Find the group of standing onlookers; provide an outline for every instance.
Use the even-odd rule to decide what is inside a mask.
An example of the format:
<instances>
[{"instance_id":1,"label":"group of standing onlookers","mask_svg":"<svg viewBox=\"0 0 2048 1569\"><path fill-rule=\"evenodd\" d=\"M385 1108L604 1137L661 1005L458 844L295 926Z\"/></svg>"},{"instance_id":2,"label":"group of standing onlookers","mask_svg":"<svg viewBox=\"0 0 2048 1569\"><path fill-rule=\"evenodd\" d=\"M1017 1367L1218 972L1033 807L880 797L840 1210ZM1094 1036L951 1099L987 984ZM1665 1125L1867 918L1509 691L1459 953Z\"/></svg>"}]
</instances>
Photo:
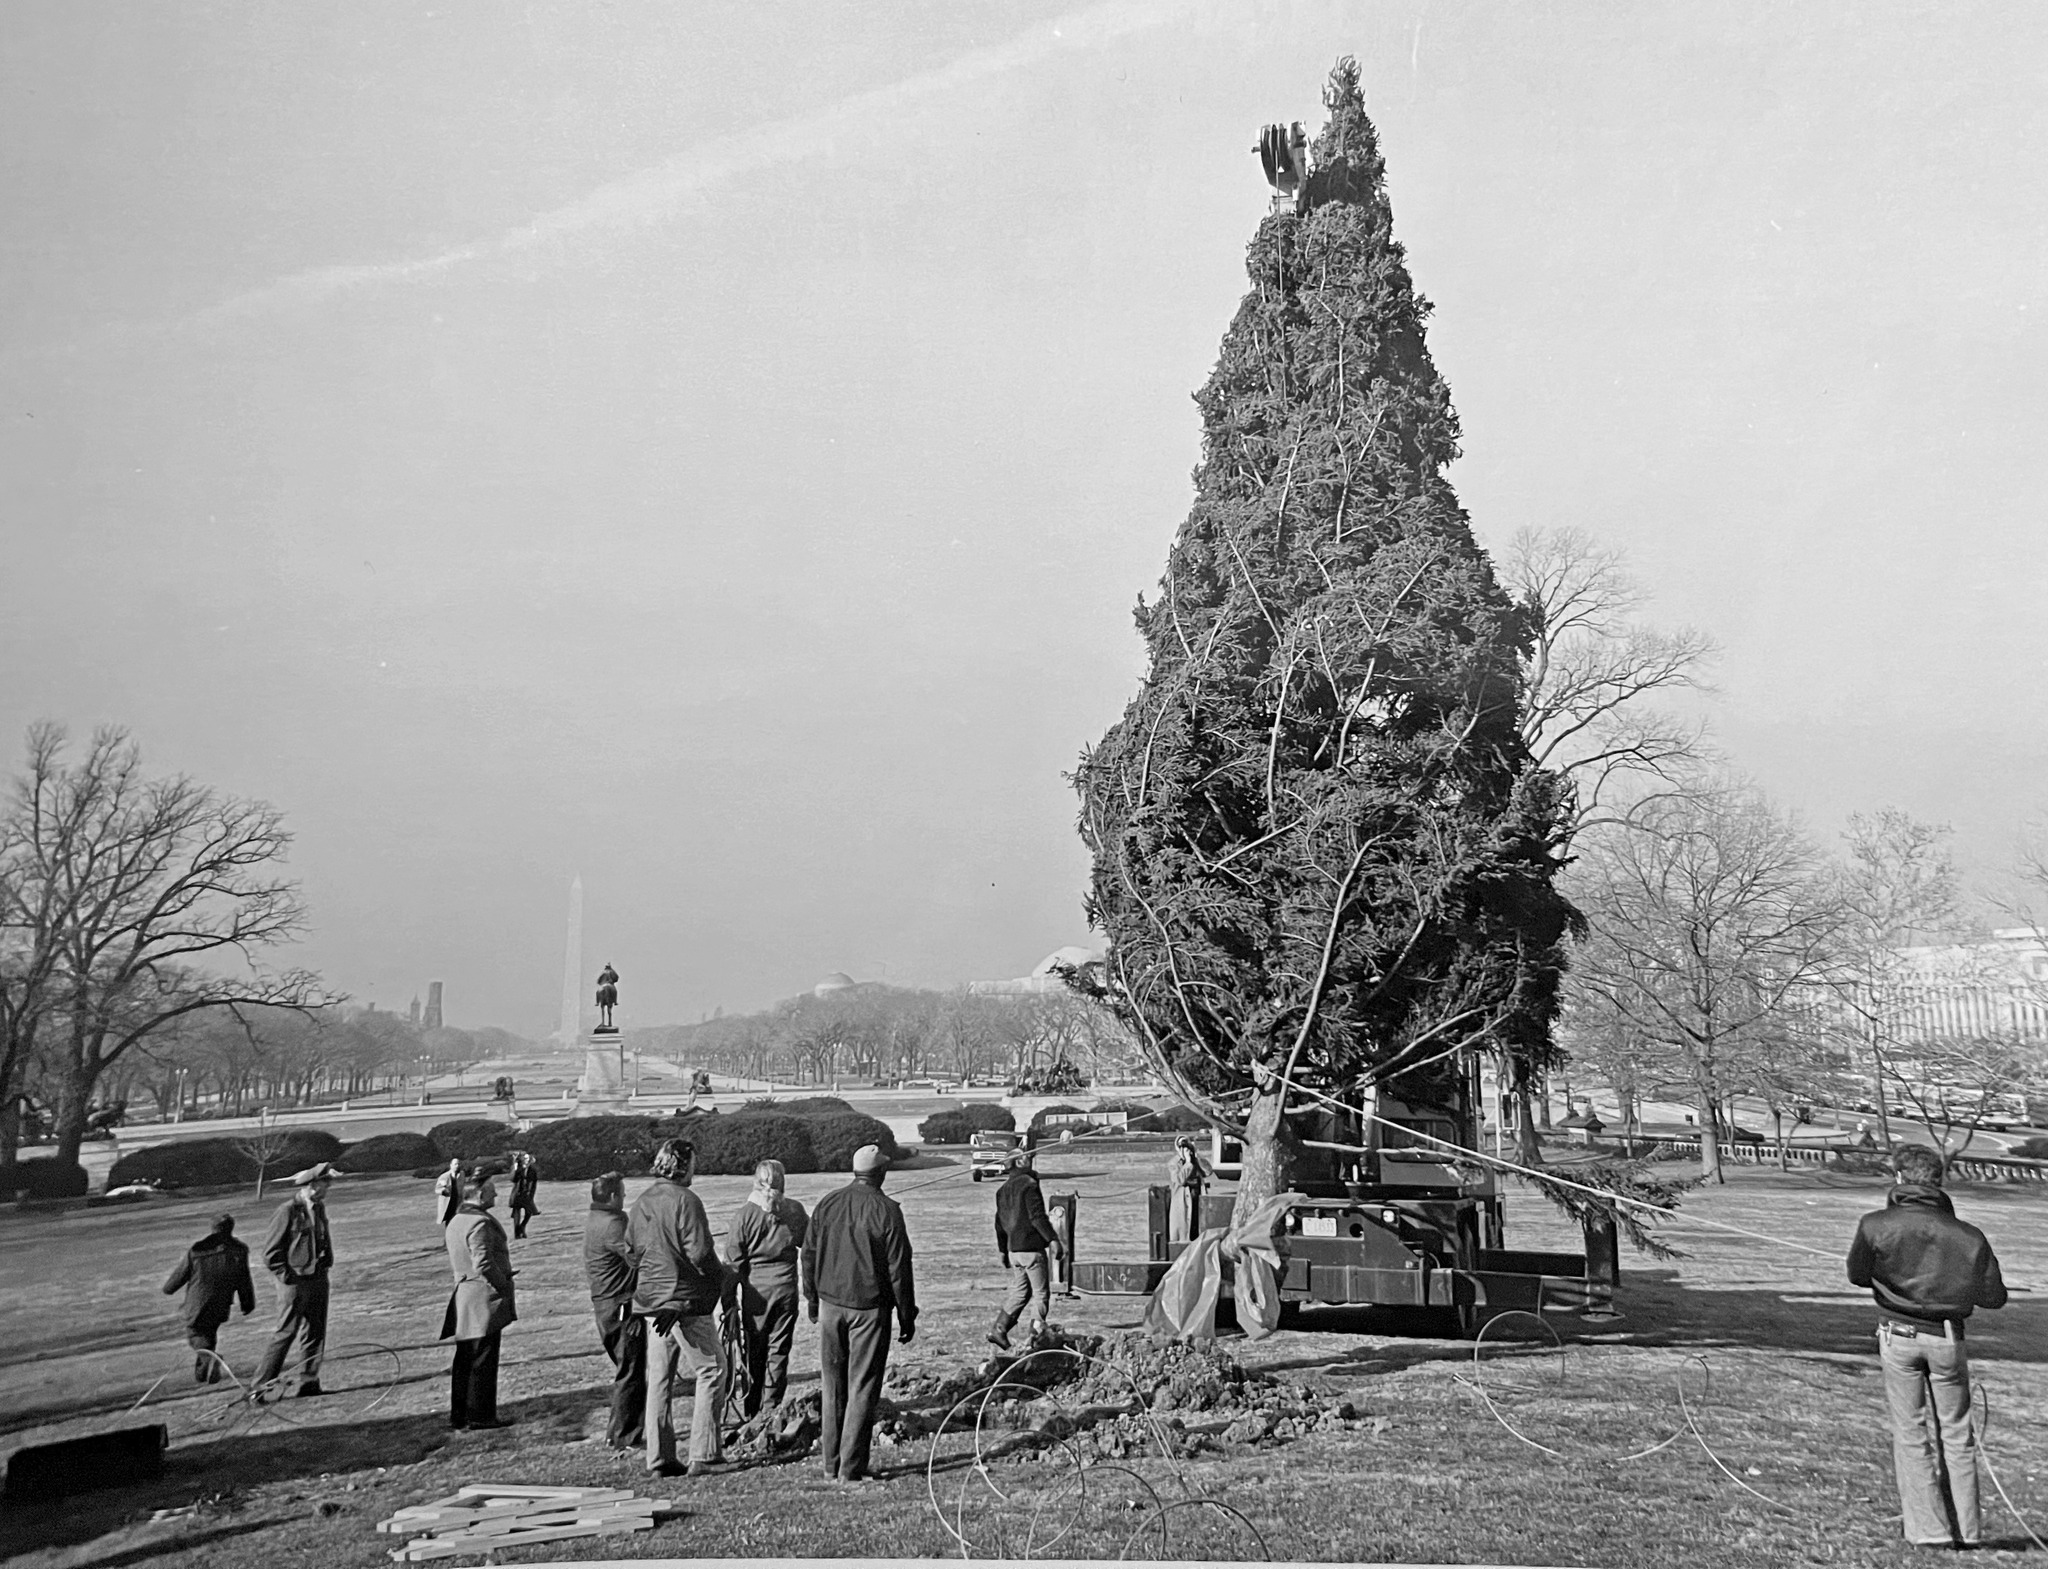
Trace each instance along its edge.
<instances>
[{"instance_id":1,"label":"group of standing onlookers","mask_svg":"<svg viewBox=\"0 0 2048 1569\"><path fill-rule=\"evenodd\" d=\"M801 1293L820 1332L823 1444L826 1474L848 1480L864 1479L887 1354L887 1329L893 1313L902 1342L911 1339L916 1312L910 1245L899 1206L879 1192L886 1162L876 1146L865 1146L853 1156L853 1182L823 1199L814 1218L786 1194L784 1166L770 1159L756 1165L753 1188L728 1223L722 1258L702 1202L692 1189L694 1153L687 1141L671 1140L656 1150L652 1183L626 1211L621 1176L609 1173L594 1182L583 1255L599 1334L615 1367L607 1440L617 1449L644 1445L650 1473L702 1475L725 1464L723 1422L730 1378L744 1378L743 1418L781 1404ZM687 1377L694 1385L687 1465L679 1461L671 1411L677 1384ZM739 1342L741 1367L728 1365L730 1339Z\"/></svg>"}]
</instances>

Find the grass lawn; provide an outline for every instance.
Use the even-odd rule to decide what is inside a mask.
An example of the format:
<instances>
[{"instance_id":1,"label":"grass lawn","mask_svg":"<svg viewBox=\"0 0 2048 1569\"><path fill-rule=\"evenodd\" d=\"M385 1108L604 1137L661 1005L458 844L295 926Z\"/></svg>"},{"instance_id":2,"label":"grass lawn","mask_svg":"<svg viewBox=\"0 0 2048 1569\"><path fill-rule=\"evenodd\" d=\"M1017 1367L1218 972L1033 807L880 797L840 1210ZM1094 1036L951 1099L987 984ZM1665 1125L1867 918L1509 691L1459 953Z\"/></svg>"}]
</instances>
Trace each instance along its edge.
<instances>
[{"instance_id":1,"label":"grass lawn","mask_svg":"<svg viewBox=\"0 0 2048 1569\"><path fill-rule=\"evenodd\" d=\"M1706 1231L1679 1238L1691 1256L1668 1265L1626 1257L1618 1322L1553 1321L1564 1340L1499 1345L1476 1369L1469 1344L1406 1336L1389 1316L1328 1311L1261 1342L1225 1341L1240 1360L1314 1393L1348 1397L1361 1419L1284 1444L1174 1461L1146 1454L1089 1473L1085 1506L1063 1466L1008 1457L975 1474L949 1437L936 1492L982 1555L1014 1554L1260 1558L1302 1559L1574 1565L1885 1565L1923 1560L1900 1541L1870 1309L1838 1264L1858 1215L1883 1200L1880 1180L1740 1169L1685 1210L1827 1251L1829 1258ZM628 1487L678 1503L653 1533L549 1543L503 1555L503 1561L718 1556L951 1556L960 1549L928 1498L924 1442L877 1450L888 1480L857 1493L824 1483L813 1460L761 1466L712 1479L657 1481L587 1436L609 1380L582 1286L582 1185L543 1184L543 1213L513 1249L522 1318L506 1335L500 1405L519 1425L499 1433L452 1433L445 1426L447 1347L434 1342L449 1285L425 1181L351 1178L329 1196L337 1255L326 1398L257 1411L193 1389L174 1305L157 1287L212 1212L231 1209L246 1240L259 1239L275 1200L180 1198L140 1207L0 1215L0 1450L136 1419L167 1422L173 1442L162 1482L0 1511L0 1557L31 1569L90 1564L186 1564L248 1569L381 1564L394 1541L371 1528L394 1510L481 1480ZM2048 1537L2048 1192L1964 1186L1957 1210L1989 1233L2018 1291L2008 1309L1972 1319L1972 1360L1991 1401L1988 1451L2014 1501ZM915 1344L892 1352L892 1369L945 1372L979 1363L988 1319L1005 1284L992 1249L993 1192L948 1156L927 1156L888 1179L911 1224L923 1312ZM1079 1194L1082 1257L1141 1257L1144 1195L1164 1152L1096 1146L1049 1155L1045 1187ZM1570 1248L1576 1240L1539 1195L1510 1196L1510 1246ZM2048 1564L1987 1485L1985 1561ZM1136 1327L1136 1299L1077 1298L1055 1314L1069 1330L1103 1333ZM260 1278L258 1313L223 1330L221 1352L244 1373L261 1351L274 1301ZM704 1178L698 1189L720 1225L745 1194L746 1178ZM800 1326L793 1391L815 1379L816 1345ZM791 1194L809 1205L844 1177L797 1177ZM1223 1499L1251 1525L1207 1509L1151 1506L1199 1496Z\"/></svg>"}]
</instances>

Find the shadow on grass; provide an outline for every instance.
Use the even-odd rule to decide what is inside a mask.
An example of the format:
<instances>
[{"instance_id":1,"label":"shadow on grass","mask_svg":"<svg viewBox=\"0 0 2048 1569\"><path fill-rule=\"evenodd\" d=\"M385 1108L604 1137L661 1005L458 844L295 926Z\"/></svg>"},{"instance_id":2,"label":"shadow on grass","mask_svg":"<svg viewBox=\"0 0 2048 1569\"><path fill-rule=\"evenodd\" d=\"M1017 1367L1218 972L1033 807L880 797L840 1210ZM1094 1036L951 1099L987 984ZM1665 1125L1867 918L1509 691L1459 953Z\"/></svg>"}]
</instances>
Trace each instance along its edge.
<instances>
[{"instance_id":1,"label":"shadow on grass","mask_svg":"<svg viewBox=\"0 0 2048 1569\"><path fill-rule=\"evenodd\" d=\"M1685 1285L1674 1270L1628 1271L1616 1300L1618 1319L1592 1323L1566 1312L1545 1316L1561 1341L1707 1351L1719 1347L1875 1357L1876 1310L1866 1293L1849 1289L1826 1294L1778 1289L1707 1289ZM1301 1332L1375 1336L1375 1344L1303 1352L1280 1361L1258 1363L1262 1371L1326 1370L1389 1373L1432 1362L1471 1360L1472 1342L1446 1337L1441 1321L1417 1309L1329 1307L1303 1309L1296 1326ZM2014 1296L2000 1311L1981 1310L1969 1320L1968 1341L1975 1362L2048 1364L2048 1301ZM1487 1331L1486 1344L1529 1341L1547 1345L1550 1338L1524 1319Z\"/></svg>"},{"instance_id":2,"label":"shadow on grass","mask_svg":"<svg viewBox=\"0 0 2048 1569\"><path fill-rule=\"evenodd\" d=\"M517 1423L505 1436L479 1443L476 1437L453 1434L443 1414L353 1420L344 1410L316 1426L317 1417L282 1429L270 1425L216 1439L174 1443L166 1454L162 1478L46 1502L8 1504L0 1510L0 1561L34 1549L70 1546L107 1535L150 1511L187 1505L200 1495L238 1492L272 1483L409 1465L452 1448L479 1456L520 1448L521 1438L552 1442L579 1439L589 1410L609 1398L609 1384L506 1403L503 1408ZM228 1536L272 1522L257 1522L211 1533ZM95 1556L94 1563L118 1561Z\"/></svg>"}]
</instances>

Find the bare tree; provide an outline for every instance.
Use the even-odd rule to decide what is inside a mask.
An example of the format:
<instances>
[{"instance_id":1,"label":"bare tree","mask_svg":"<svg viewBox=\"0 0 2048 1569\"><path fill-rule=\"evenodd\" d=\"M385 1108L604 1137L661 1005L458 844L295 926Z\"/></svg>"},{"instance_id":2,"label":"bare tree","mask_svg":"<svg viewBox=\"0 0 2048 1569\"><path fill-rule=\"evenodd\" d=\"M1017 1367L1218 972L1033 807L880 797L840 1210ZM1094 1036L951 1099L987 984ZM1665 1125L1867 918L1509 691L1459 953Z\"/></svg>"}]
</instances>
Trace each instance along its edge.
<instances>
[{"instance_id":1,"label":"bare tree","mask_svg":"<svg viewBox=\"0 0 2048 1569\"><path fill-rule=\"evenodd\" d=\"M1998 1099L2019 1093L2041 1073L2048 1056L2041 1042L2003 1031L1978 1034L1945 1034L1913 1043L1911 1058L1895 1054L1885 1061L1885 1075L1893 1094L1946 1158L1966 1152L1980 1128L1993 1117Z\"/></svg>"},{"instance_id":2,"label":"bare tree","mask_svg":"<svg viewBox=\"0 0 2048 1569\"><path fill-rule=\"evenodd\" d=\"M1648 802L1636 816L1634 832L1596 835L1571 888L1591 928L1570 980L1578 1007L1611 1014L1611 1025L1670 1052L1697 1100L1703 1175L1719 1179L1724 1100L1740 1080L1740 1053L1762 1032L1778 1029L1784 1013L1836 979L1840 970L1844 919L1841 896L1817 851L1800 831L1749 786L1723 784Z\"/></svg>"},{"instance_id":3,"label":"bare tree","mask_svg":"<svg viewBox=\"0 0 2048 1569\"><path fill-rule=\"evenodd\" d=\"M1912 1030L1924 979L1901 949L1915 940L1937 939L1952 932L1959 919L1959 880L1947 847L1950 828L1916 820L1904 812L1888 808L1871 815L1851 814L1844 835L1847 856L1843 888L1854 962L1842 975L1837 990L1845 1005L1856 1052L1865 1060L1885 1142L1892 1142L1885 1085L1892 1076L1887 1064L1904 1047L1904 1036Z\"/></svg>"},{"instance_id":4,"label":"bare tree","mask_svg":"<svg viewBox=\"0 0 2048 1569\"><path fill-rule=\"evenodd\" d=\"M1518 531L1501 562L1504 583L1527 611L1533 634L1523 666L1527 701L1520 728L1533 764L1569 776L1578 794L1572 831L1625 816L1628 804L1683 780L1705 759L1704 726L1653 706L1657 695L1704 688L1702 668L1717 651L1711 637L1691 628L1656 630L1633 619L1645 598L1626 570L1622 555L1575 528Z\"/></svg>"},{"instance_id":5,"label":"bare tree","mask_svg":"<svg viewBox=\"0 0 2048 1569\"><path fill-rule=\"evenodd\" d=\"M15 944L45 976L34 1019L46 1029L59 1081L57 1159L75 1163L95 1085L114 1064L174 1019L205 1009L318 1008L339 1000L305 969L267 972L258 965L265 950L297 938L306 919L297 887L275 871L291 842L278 812L267 804L223 796L183 776L145 778L138 748L118 728L99 731L76 766L67 763L64 728L39 722L28 732L27 763L0 831L0 884L6 885L3 919ZM228 964L230 973L198 966Z\"/></svg>"}]
</instances>

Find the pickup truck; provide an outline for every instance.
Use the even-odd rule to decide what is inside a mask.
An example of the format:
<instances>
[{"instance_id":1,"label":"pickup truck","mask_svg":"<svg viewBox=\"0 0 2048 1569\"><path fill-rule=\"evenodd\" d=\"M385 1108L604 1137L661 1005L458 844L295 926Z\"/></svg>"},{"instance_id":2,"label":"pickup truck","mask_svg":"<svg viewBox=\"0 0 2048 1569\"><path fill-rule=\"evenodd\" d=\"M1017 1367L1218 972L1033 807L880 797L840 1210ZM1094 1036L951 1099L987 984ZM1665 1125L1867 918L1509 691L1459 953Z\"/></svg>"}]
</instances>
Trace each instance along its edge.
<instances>
[{"instance_id":1,"label":"pickup truck","mask_svg":"<svg viewBox=\"0 0 2048 1569\"><path fill-rule=\"evenodd\" d=\"M970 1137L971 1178L978 1183L986 1176L1003 1177L1010 1154L1024 1143L1024 1135L1013 1131L991 1130L976 1130Z\"/></svg>"}]
</instances>

